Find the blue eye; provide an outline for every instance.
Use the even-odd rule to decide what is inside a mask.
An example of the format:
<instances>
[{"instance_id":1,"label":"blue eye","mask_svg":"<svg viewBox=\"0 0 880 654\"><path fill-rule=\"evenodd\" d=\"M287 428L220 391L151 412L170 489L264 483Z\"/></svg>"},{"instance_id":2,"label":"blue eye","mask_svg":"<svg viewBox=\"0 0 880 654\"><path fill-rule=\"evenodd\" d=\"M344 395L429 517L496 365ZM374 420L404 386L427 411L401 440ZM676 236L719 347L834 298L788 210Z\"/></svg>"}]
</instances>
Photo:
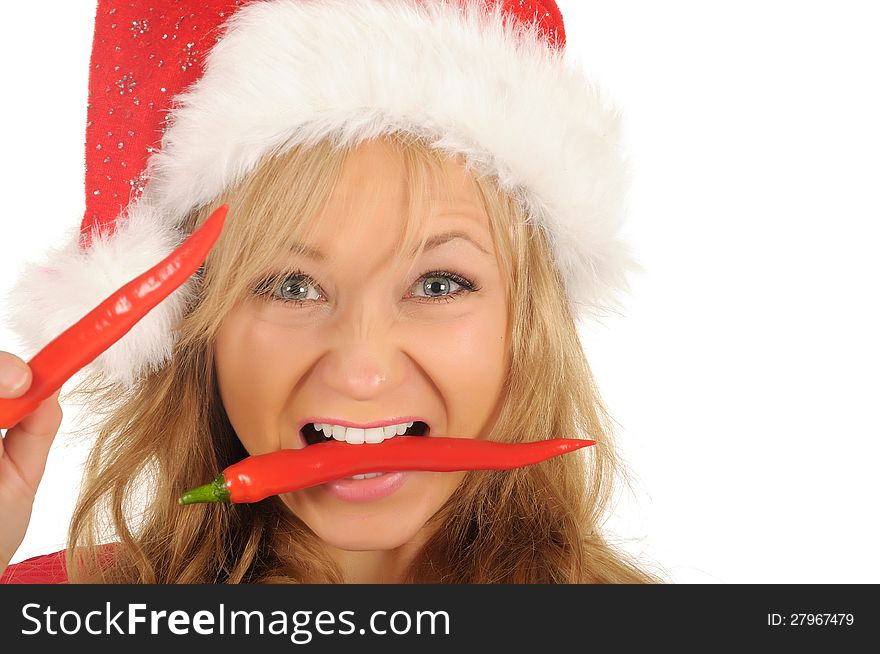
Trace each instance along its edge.
<instances>
[{"instance_id":1,"label":"blue eye","mask_svg":"<svg viewBox=\"0 0 880 654\"><path fill-rule=\"evenodd\" d=\"M279 287L280 299L295 301L315 300L321 297L314 285L305 275L292 275L285 278L281 286Z\"/></svg>"},{"instance_id":2,"label":"blue eye","mask_svg":"<svg viewBox=\"0 0 880 654\"><path fill-rule=\"evenodd\" d=\"M269 300L273 300L282 302L301 303L322 299L323 295L317 288L316 284L307 276L299 272L276 274L262 281L255 291L257 295L267 296Z\"/></svg>"},{"instance_id":3,"label":"blue eye","mask_svg":"<svg viewBox=\"0 0 880 654\"><path fill-rule=\"evenodd\" d=\"M431 299L443 299L448 302L463 293L475 290L474 284L456 274L444 271L436 271L423 275L414 287L424 294L414 293L413 297L425 297Z\"/></svg>"}]
</instances>

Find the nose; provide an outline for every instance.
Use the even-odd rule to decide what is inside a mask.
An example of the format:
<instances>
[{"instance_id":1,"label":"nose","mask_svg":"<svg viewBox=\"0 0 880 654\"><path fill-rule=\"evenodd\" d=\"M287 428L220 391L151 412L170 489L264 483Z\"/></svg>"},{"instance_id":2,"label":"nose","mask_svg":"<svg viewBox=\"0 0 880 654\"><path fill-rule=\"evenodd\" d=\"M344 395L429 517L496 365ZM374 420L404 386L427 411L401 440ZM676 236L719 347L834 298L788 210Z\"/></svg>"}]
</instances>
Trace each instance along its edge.
<instances>
[{"instance_id":1,"label":"nose","mask_svg":"<svg viewBox=\"0 0 880 654\"><path fill-rule=\"evenodd\" d=\"M393 326L393 320L388 313L361 306L339 315L330 330L330 347L323 363L321 378L326 387L348 399L367 401L378 398L384 393L400 384L403 376L404 356Z\"/></svg>"}]
</instances>

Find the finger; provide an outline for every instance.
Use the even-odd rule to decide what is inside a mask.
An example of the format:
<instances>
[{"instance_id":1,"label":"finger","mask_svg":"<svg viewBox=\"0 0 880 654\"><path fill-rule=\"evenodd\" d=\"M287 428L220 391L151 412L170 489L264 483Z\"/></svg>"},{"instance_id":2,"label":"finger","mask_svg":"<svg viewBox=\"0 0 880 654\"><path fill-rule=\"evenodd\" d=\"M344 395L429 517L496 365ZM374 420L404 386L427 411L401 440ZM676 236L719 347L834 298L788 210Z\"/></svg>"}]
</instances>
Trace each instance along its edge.
<instances>
[{"instance_id":1,"label":"finger","mask_svg":"<svg viewBox=\"0 0 880 654\"><path fill-rule=\"evenodd\" d=\"M32 374L28 364L18 357L10 353L4 352L0 352L0 398L15 398L20 396L30 387L32 380Z\"/></svg>"},{"instance_id":2,"label":"finger","mask_svg":"<svg viewBox=\"0 0 880 654\"><path fill-rule=\"evenodd\" d=\"M43 401L35 411L24 418L14 427L8 430L2 442L2 450L0 456L8 457L26 484L35 491L44 472L49 451L62 421L63 413L58 401L59 391L52 396Z\"/></svg>"}]
</instances>

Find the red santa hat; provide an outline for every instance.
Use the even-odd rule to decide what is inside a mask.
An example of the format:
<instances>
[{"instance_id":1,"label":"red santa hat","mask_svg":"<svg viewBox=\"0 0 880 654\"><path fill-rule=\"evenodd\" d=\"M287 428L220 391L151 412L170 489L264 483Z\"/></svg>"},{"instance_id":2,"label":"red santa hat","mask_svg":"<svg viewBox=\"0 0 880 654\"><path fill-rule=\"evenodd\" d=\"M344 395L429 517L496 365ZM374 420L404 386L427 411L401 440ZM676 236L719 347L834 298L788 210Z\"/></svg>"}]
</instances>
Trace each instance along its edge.
<instances>
[{"instance_id":1,"label":"red santa hat","mask_svg":"<svg viewBox=\"0 0 880 654\"><path fill-rule=\"evenodd\" d=\"M47 265L28 265L11 291L6 320L34 353L123 284L164 258L185 236L179 229L185 217L243 179L266 156L329 138L341 146L400 131L424 138L435 149L462 156L475 168L490 175L526 209L529 219L546 231L574 314L585 318L619 308L618 294L627 288L626 271L640 269L619 235L628 173L621 148L619 116L566 54L563 19L553 0L99 0L92 53L86 149L86 211L81 227L63 249L50 253ZM160 368L172 354L173 329L192 299L191 282L177 290L92 365L126 387L150 369Z\"/></svg>"}]
</instances>

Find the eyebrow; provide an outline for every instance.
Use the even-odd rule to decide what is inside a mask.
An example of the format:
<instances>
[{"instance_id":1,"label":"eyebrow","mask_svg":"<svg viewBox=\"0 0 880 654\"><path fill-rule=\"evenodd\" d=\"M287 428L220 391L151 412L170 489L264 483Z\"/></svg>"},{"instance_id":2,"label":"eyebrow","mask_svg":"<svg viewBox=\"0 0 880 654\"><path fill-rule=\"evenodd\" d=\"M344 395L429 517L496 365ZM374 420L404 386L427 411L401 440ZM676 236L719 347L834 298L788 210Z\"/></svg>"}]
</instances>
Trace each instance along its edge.
<instances>
[{"instance_id":1,"label":"eyebrow","mask_svg":"<svg viewBox=\"0 0 880 654\"><path fill-rule=\"evenodd\" d=\"M479 243L464 232L456 231L452 231L434 235L428 239L425 244L424 251L438 247L450 241L457 239L462 239L468 241L475 247L486 255L491 256L489 252ZM419 251L415 249L412 253L413 257Z\"/></svg>"},{"instance_id":2,"label":"eyebrow","mask_svg":"<svg viewBox=\"0 0 880 654\"><path fill-rule=\"evenodd\" d=\"M481 244L464 232L458 231L450 231L431 236L425 243L424 252L440 246L455 239L462 239L467 241L487 256L491 256L491 253L484 248ZM299 254L317 261L323 261L327 258L323 253L301 243L297 243L291 248L291 252ZM412 256L416 255L419 250L413 250Z\"/></svg>"}]
</instances>

